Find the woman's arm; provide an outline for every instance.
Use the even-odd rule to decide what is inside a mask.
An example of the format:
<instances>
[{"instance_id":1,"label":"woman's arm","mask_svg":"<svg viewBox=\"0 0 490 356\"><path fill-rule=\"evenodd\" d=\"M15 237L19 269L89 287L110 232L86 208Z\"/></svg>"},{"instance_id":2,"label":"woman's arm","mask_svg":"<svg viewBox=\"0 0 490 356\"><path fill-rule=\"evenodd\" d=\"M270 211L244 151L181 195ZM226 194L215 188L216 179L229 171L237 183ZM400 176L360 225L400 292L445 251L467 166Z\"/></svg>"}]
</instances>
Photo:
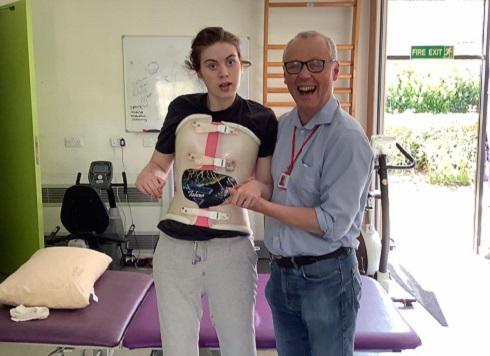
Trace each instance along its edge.
<instances>
[{"instance_id":1,"label":"woman's arm","mask_svg":"<svg viewBox=\"0 0 490 356\"><path fill-rule=\"evenodd\" d=\"M149 162L138 175L135 183L138 190L155 198L161 198L162 192L165 185L168 172L174 160L174 154L163 154L156 150L155 150Z\"/></svg>"}]
</instances>

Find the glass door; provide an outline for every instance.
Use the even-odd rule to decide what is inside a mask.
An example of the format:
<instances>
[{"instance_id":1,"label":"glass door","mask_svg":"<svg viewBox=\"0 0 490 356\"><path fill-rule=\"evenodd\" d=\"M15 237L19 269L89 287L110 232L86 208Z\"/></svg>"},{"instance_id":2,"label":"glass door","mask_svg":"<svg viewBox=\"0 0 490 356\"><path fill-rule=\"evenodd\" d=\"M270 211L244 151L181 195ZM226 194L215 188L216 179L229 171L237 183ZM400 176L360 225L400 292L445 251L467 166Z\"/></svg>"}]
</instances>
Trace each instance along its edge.
<instances>
[{"instance_id":1,"label":"glass door","mask_svg":"<svg viewBox=\"0 0 490 356\"><path fill-rule=\"evenodd\" d=\"M489 203L488 174L482 159L485 119L481 112L481 89L485 79L482 71L485 67L483 44L486 2L482 0L461 1L455 0L388 0L386 8L386 61L384 73L384 112L377 132L395 136L398 142L415 156L417 163L415 170L402 172L390 171L390 229L395 248L390 256L390 270L393 279L417 298L422 306L442 325L447 326L450 331L444 337L447 350L438 344L438 355L461 350L462 354L478 354L470 352L474 346L475 351L482 345L469 340L485 340L484 336L478 338L480 331L467 326L479 324L470 320L484 308L490 293L482 275L490 276L488 261L475 253L477 244L482 252L484 244L490 244L490 226L474 221L490 221L487 211ZM463 312L461 301L469 298L471 302ZM450 337L454 333L460 334L460 340Z\"/></svg>"},{"instance_id":2,"label":"glass door","mask_svg":"<svg viewBox=\"0 0 490 356\"><path fill-rule=\"evenodd\" d=\"M393 175L391 180L392 200L392 234L397 240L400 252L405 251L410 255L417 253L432 259L432 251L443 248L447 255L464 253L471 254L473 250L475 185L477 181L478 136L480 125L480 88L482 64L482 37L484 1L468 1L464 2L451 0L441 1L408 1L392 0L388 2L385 88L384 133L396 136L399 143L410 150L417 160L416 169L408 174Z\"/></svg>"},{"instance_id":3,"label":"glass door","mask_svg":"<svg viewBox=\"0 0 490 356\"><path fill-rule=\"evenodd\" d=\"M489 41L490 27L489 17L490 15L490 9L487 1L486 6L486 18L483 37L485 58L488 59L483 63L482 72L482 83L481 112L480 141L478 148L479 150L479 158L478 163L479 173L477 183L477 197L475 205L476 212L475 223L476 238L475 239L475 247L479 254L490 260L490 164L490 132L488 120L489 110L489 93L490 65L488 60L490 53L490 45Z\"/></svg>"}]
</instances>

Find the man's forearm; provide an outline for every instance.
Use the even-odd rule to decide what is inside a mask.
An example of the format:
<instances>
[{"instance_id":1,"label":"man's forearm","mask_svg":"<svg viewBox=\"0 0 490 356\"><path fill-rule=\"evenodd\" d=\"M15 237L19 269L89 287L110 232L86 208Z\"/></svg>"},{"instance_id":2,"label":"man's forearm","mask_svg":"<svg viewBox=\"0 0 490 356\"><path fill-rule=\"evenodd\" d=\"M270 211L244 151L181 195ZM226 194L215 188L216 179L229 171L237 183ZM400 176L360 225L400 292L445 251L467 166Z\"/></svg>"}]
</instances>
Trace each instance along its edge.
<instances>
[{"instance_id":1,"label":"man's forearm","mask_svg":"<svg viewBox=\"0 0 490 356\"><path fill-rule=\"evenodd\" d=\"M317 219L316 213L314 208L296 207L292 207L274 203L264 199L259 199L252 208L252 209L265 215L276 219L288 225L310 232L319 236L323 236L325 232L321 229Z\"/></svg>"}]
</instances>

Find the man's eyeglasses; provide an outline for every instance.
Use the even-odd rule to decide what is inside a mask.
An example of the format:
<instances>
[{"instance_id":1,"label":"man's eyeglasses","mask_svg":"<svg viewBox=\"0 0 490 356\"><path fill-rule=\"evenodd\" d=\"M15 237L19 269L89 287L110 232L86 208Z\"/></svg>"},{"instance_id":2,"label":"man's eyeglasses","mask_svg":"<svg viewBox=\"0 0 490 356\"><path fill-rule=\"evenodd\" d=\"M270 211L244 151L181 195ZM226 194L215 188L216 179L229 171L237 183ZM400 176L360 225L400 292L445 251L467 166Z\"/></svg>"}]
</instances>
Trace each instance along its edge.
<instances>
[{"instance_id":1,"label":"man's eyeglasses","mask_svg":"<svg viewBox=\"0 0 490 356\"><path fill-rule=\"evenodd\" d=\"M296 74L300 73L304 66L306 65L307 69L312 73L318 73L322 72L326 64L336 62L336 60L327 60L314 59L307 61L294 61L284 62L284 67L285 71L289 74Z\"/></svg>"}]
</instances>

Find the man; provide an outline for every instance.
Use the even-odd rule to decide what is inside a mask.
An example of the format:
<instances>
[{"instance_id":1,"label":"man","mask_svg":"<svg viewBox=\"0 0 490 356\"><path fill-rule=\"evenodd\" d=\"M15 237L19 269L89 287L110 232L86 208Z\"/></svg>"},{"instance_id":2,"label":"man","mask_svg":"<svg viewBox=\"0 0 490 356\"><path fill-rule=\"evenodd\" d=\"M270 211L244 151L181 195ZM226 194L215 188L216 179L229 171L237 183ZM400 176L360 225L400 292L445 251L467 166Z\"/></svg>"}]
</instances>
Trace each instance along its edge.
<instances>
[{"instance_id":1,"label":"man","mask_svg":"<svg viewBox=\"0 0 490 356\"><path fill-rule=\"evenodd\" d=\"M361 290L360 279L355 252L373 166L373 155L368 141L360 125L342 109L333 94L333 85L339 74L336 46L331 39L315 31L298 33L287 45L283 57L284 78L289 91L295 100L296 108L280 117L277 143L272 160L273 194L270 202L259 197L257 181L248 181L232 191L231 203L263 213L266 217L265 243L272 256L270 280L266 288L266 295L272 310L279 356L337 356L353 354L355 323L358 310Z\"/></svg>"}]
</instances>

